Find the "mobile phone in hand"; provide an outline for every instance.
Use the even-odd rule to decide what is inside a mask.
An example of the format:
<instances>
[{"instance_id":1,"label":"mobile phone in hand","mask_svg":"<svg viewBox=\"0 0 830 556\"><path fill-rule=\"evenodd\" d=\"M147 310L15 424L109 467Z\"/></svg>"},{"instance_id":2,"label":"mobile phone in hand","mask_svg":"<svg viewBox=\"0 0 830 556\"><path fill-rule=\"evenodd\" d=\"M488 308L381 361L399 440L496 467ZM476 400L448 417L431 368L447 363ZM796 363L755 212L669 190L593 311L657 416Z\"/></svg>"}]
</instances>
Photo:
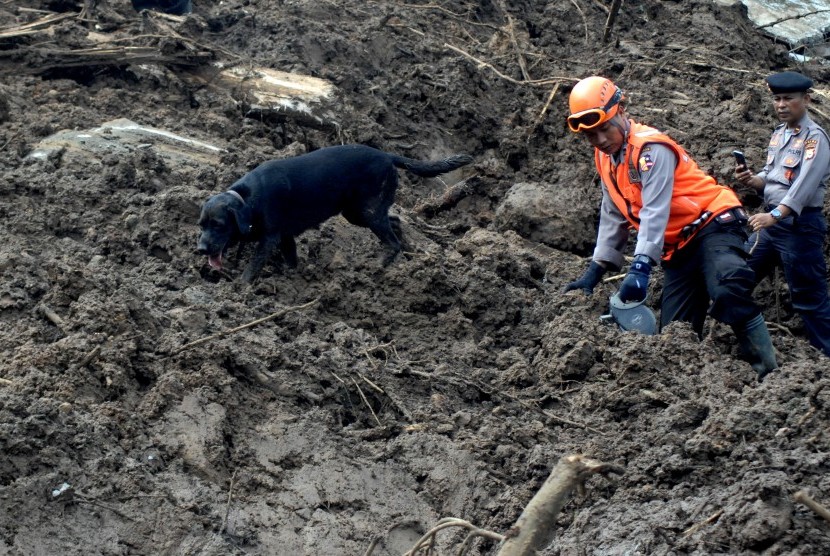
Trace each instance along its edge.
<instances>
[{"instance_id":1,"label":"mobile phone in hand","mask_svg":"<svg viewBox=\"0 0 830 556\"><path fill-rule=\"evenodd\" d=\"M742 166L744 170L747 170L748 168L745 157L743 152L739 150L734 150L732 154L735 158L736 162L738 166Z\"/></svg>"}]
</instances>

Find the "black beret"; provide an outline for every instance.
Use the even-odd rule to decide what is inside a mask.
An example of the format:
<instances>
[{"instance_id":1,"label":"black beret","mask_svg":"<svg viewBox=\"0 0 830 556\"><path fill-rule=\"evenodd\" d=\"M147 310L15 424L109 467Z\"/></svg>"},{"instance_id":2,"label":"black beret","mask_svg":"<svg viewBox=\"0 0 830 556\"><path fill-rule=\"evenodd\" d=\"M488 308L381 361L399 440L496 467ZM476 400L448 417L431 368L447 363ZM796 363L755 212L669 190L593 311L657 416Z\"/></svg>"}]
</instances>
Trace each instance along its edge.
<instances>
[{"instance_id":1,"label":"black beret","mask_svg":"<svg viewBox=\"0 0 830 556\"><path fill-rule=\"evenodd\" d=\"M813 86L813 81L809 78L799 73L790 71L787 71L771 75L765 79L772 94L777 94L801 92L805 92Z\"/></svg>"}]
</instances>

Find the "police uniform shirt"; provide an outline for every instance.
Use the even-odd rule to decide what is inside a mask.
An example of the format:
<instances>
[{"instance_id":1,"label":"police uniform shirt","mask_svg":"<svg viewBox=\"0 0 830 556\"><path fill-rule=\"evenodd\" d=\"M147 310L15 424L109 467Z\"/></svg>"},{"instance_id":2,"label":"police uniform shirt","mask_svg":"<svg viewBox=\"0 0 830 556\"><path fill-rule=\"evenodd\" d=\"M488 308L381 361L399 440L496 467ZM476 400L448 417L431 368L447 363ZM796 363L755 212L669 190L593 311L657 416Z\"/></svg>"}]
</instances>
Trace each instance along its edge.
<instances>
[{"instance_id":1,"label":"police uniform shirt","mask_svg":"<svg viewBox=\"0 0 830 556\"><path fill-rule=\"evenodd\" d=\"M647 153L653 163L647 171L640 171L642 189L641 194L643 206L639 213L640 223L634 255L645 254L655 261L660 261L670 212L674 185L674 174L678 161L677 156L671 148L659 143L649 143L642 151ZM612 201L608 193L608 186L603 181L598 235L593 260L607 262L618 268L622 267L624 252L629 234L630 224ZM614 164L625 163L625 153L629 144L625 143L623 149L612 160ZM601 156L608 156L602 152Z\"/></svg>"},{"instance_id":2,"label":"police uniform shirt","mask_svg":"<svg viewBox=\"0 0 830 556\"><path fill-rule=\"evenodd\" d=\"M795 128L788 135L787 124L781 124L774 131L768 147L766 163L762 171L756 174L765 181L764 194L765 204L773 207L783 204L799 215L804 207L823 207L827 179L830 175L830 141L822 128L805 115Z\"/></svg>"}]
</instances>

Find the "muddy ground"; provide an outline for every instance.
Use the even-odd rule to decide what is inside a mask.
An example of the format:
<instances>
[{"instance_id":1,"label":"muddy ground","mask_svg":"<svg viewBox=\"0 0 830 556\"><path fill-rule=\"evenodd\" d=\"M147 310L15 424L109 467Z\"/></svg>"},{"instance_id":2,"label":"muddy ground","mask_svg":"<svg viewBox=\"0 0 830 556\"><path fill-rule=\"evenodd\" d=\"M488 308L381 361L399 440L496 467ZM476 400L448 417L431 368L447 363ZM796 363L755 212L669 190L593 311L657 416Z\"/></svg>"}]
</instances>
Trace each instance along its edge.
<instances>
[{"instance_id":1,"label":"muddy ground","mask_svg":"<svg viewBox=\"0 0 830 556\"><path fill-rule=\"evenodd\" d=\"M575 452L626 468L617 482L594 478L561 512L547 555L618 554L830 554L830 525L791 497L799 488L830 505L829 362L808 346L780 280L758 290L783 366L760 385L737 355L730 330L710 323L701 342L687 325L674 324L657 337L641 337L598 322L616 285L604 284L592 298L558 292L585 269L593 243L599 197L589 147L566 130L567 92L575 79L597 72L613 78L627 91L632 116L669 131L720 181L730 184L732 148L743 148L757 167L775 120L761 79L773 70L794 69L786 48L754 29L739 6L651 0L625 3L607 45L601 42L609 2L594 0L405 3L392 1L300 0L194 1L194 15L166 25L216 58L321 77L338 87L337 128L245 118L244 107L212 89L187 84L176 64L49 64L49 50L89 47L93 33L120 33L133 43L181 51L183 41L151 33L126 1L108 0L86 19L64 18L49 33L0 38L0 216L0 554L362 555L377 536L376 555L401 554L442 517L454 516L504 534L561 457ZM195 251L199 205L262 161L344 142L357 142L424 160L468 152L476 162L439 180L402 175L397 203L410 251L386 268L375 236L336 217L299 238L300 265L295 271L271 264L253 287L240 283L241 263L217 275ZM29 156L42 139L63 129L84 130L123 117L224 148L215 164L185 164L165 157L151 145L97 158L61 150L41 160ZM7 29L42 17L41 9L74 15L78 1L0 2L0 24ZM468 195L443 211L422 209L464 179ZM289 308L270 321L184 349L180 346ZM463 533L441 533L440 554L452 554ZM805 66L827 94L830 66ZM469 554L494 554L497 546L482 539ZM817 95L817 108L830 113L830 96ZM748 207L758 206L758 197L741 191ZM651 302L659 310L659 271Z\"/></svg>"}]
</instances>

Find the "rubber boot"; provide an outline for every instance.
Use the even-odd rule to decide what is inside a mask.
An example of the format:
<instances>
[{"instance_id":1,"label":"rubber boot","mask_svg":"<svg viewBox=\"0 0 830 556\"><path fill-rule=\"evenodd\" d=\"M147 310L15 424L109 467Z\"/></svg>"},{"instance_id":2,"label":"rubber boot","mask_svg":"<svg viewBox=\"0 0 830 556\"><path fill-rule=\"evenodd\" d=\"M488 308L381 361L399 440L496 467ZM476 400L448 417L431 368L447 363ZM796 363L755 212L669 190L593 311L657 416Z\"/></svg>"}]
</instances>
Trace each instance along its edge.
<instances>
[{"instance_id":1,"label":"rubber boot","mask_svg":"<svg viewBox=\"0 0 830 556\"><path fill-rule=\"evenodd\" d=\"M778 368L770 335L762 314L760 314L741 325L732 327L739 342L740 350L743 356L751 365L758 375L758 381L761 382L766 375Z\"/></svg>"}]
</instances>

